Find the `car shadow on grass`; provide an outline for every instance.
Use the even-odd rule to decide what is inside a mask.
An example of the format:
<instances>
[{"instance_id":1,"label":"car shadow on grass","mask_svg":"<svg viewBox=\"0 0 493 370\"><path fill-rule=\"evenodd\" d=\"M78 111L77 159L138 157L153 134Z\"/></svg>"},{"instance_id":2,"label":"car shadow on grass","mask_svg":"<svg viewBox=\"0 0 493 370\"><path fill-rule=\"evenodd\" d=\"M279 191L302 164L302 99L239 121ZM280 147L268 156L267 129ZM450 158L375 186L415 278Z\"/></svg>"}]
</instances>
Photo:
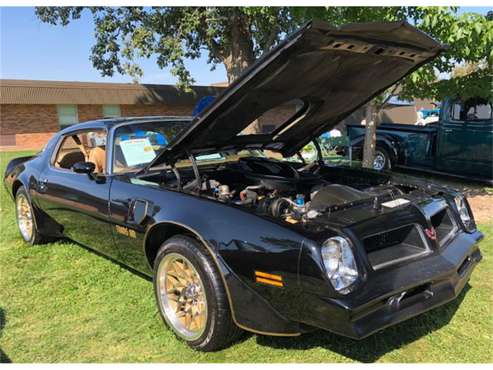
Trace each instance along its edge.
<instances>
[{"instance_id":1,"label":"car shadow on grass","mask_svg":"<svg viewBox=\"0 0 493 370\"><path fill-rule=\"evenodd\" d=\"M1 339L3 329L4 329L6 322L6 317L5 312L1 307L0 310L0 337ZM0 363L10 363L12 362L9 357L5 354L3 350L0 347Z\"/></svg>"},{"instance_id":2,"label":"car shadow on grass","mask_svg":"<svg viewBox=\"0 0 493 370\"><path fill-rule=\"evenodd\" d=\"M450 322L470 288L468 283L459 296L454 300L446 304L396 325L388 328L359 341L344 337L324 331L319 330L296 337L279 337L257 336L257 341L259 345L280 349L293 349L302 350L316 348L324 348L356 361L368 363L375 362L385 354L408 344L445 326Z\"/></svg>"}]
</instances>

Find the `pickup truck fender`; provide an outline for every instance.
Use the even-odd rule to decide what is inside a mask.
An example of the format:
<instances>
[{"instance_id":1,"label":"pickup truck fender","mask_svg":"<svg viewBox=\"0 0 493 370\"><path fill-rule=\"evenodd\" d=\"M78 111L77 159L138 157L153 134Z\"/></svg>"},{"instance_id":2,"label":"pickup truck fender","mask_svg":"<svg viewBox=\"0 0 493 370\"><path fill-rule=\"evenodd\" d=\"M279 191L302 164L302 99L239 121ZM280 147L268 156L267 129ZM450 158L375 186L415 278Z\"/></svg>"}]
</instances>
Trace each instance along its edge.
<instances>
[{"instance_id":1,"label":"pickup truck fender","mask_svg":"<svg viewBox=\"0 0 493 370\"><path fill-rule=\"evenodd\" d=\"M377 132L376 139L376 146L384 148L388 152L391 157L392 164L398 162L399 156L399 139L389 136L391 135L379 134ZM364 144L364 135L361 135L351 140L350 144L353 149L357 152L361 152Z\"/></svg>"}]
</instances>

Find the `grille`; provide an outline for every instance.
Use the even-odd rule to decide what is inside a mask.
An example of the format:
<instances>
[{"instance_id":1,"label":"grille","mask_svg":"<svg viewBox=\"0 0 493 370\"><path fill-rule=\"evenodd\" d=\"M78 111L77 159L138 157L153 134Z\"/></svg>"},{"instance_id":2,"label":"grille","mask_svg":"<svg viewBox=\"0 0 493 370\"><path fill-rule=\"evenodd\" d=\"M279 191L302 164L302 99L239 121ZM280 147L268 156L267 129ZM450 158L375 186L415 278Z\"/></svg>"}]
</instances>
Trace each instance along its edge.
<instances>
[{"instance_id":1,"label":"grille","mask_svg":"<svg viewBox=\"0 0 493 370\"><path fill-rule=\"evenodd\" d=\"M426 254L430 251L425 241L420 227L414 224L411 224L381 233L369 236L363 239L363 243L370 263L374 269L382 268L415 257Z\"/></svg>"},{"instance_id":2,"label":"grille","mask_svg":"<svg viewBox=\"0 0 493 370\"><path fill-rule=\"evenodd\" d=\"M429 218L436 232L437 240L440 247L444 246L449 241L453 238L456 233L458 229L456 224L452 216L448 207L446 207Z\"/></svg>"}]
</instances>

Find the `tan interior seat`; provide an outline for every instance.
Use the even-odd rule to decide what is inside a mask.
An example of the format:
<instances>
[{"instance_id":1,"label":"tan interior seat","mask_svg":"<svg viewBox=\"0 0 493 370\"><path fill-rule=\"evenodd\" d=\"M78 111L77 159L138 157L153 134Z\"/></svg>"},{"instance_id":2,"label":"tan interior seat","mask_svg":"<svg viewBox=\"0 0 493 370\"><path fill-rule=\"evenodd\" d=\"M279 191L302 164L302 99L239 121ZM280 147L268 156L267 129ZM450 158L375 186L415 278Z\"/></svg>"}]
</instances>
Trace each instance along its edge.
<instances>
[{"instance_id":1,"label":"tan interior seat","mask_svg":"<svg viewBox=\"0 0 493 370\"><path fill-rule=\"evenodd\" d=\"M106 153L105 148L101 147L96 147L92 149L91 148L89 155L88 161L93 163L95 166L95 172L98 173L103 173L105 172L106 164Z\"/></svg>"},{"instance_id":2,"label":"tan interior seat","mask_svg":"<svg viewBox=\"0 0 493 370\"><path fill-rule=\"evenodd\" d=\"M83 153L79 150L74 150L76 151L71 151L61 154L61 158L57 160L56 165L61 168L67 169L71 169L72 166L76 163L85 161L85 158Z\"/></svg>"}]
</instances>

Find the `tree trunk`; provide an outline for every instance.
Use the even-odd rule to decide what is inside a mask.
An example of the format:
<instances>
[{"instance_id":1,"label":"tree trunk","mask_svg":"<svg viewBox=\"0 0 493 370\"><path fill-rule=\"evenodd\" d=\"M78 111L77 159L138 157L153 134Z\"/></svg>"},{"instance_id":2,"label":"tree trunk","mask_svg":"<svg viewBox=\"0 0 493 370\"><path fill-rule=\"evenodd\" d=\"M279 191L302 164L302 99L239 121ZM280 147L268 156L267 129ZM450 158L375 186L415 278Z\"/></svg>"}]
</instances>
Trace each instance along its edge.
<instances>
[{"instance_id":1,"label":"tree trunk","mask_svg":"<svg viewBox=\"0 0 493 370\"><path fill-rule=\"evenodd\" d=\"M244 70L255 62L255 57L253 49L253 43L249 28L239 12L234 12L230 35L229 47L223 61L227 73L228 83L229 85L240 76ZM261 132L258 120L254 120L243 132L243 134L255 134Z\"/></svg>"},{"instance_id":2,"label":"tree trunk","mask_svg":"<svg viewBox=\"0 0 493 370\"><path fill-rule=\"evenodd\" d=\"M376 106L371 102L367 104L365 114L365 126L366 124L363 152L363 159L362 166L365 168L373 168L373 164L375 156L376 138Z\"/></svg>"},{"instance_id":3,"label":"tree trunk","mask_svg":"<svg viewBox=\"0 0 493 370\"><path fill-rule=\"evenodd\" d=\"M242 16L240 12L234 12L232 16L232 24L229 37L230 38L228 52L224 57L223 62L225 66L229 84L233 82L237 78L238 78L245 69L255 62L255 58L253 50L253 43L249 28Z\"/></svg>"},{"instance_id":4,"label":"tree trunk","mask_svg":"<svg viewBox=\"0 0 493 370\"><path fill-rule=\"evenodd\" d=\"M238 78L245 69L253 63L255 59L252 52L252 56L246 55L248 50L236 48L239 50L233 50L231 54L225 58L224 63L227 72L228 84L231 84L234 80Z\"/></svg>"}]
</instances>

